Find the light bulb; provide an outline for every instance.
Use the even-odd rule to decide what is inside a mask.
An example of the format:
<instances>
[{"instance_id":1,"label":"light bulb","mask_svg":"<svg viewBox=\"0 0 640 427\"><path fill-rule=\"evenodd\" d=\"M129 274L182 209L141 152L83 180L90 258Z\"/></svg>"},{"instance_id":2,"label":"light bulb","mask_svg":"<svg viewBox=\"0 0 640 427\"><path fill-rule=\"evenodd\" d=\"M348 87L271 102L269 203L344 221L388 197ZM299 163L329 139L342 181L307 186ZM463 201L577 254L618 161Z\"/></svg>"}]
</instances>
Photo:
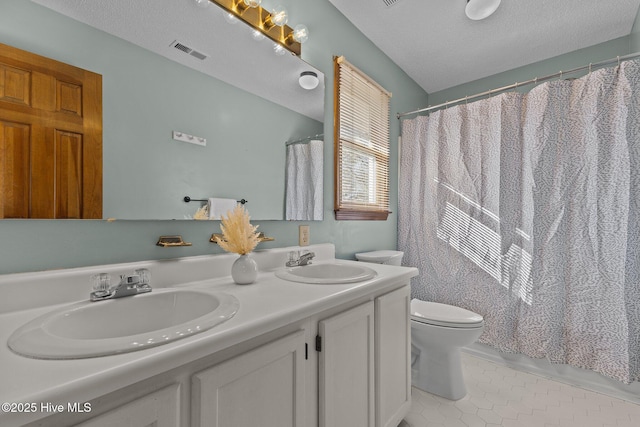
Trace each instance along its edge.
<instances>
[{"instance_id":1,"label":"light bulb","mask_svg":"<svg viewBox=\"0 0 640 427\"><path fill-rule=\"evenodd\" d=\"M261 32L258 30L252 30L251 33L252 34L252 38L256 41L262 41L265 37L265 35Z\"/></svg>"},{"instance_id":2,"label":"light bulb","mask_svg":"<svg viewBox=\"0 0 640 427\"><path fill-rule=\"evenodd\" d=\"M296 25L293 31L293 38L296 42L301 43L303 43L307 41L309 36L309 32L306 26L302 24L297 24L299 25Z\"/></svg>"},{"instance_id":3,"label":"light bulb","mask_svg":"<svg viewBox=\"0 0 640 427\"><path fill-rule=\"evenodd\" d=\"M486 18L493 14L497 10L502 0L469 0L465 8L465 12L467 17L472 20L481 20Z\"/></svg>"},{"instance_id":4,"label":"light bulb","mask_svg":"<svg viewBox=\"0 0 640 427\"><path fill-rule=\"evenodd\" d=\"M287 9L280 5L275 7L271 14L271 19L274 25L281 26L281 27L287 24L288 20L288 16Z\"/></svg>"},{"instance_id":5,"label":"light bulb","mask_svg":"<svg viewBox=\"0 0 640 427\"><path fill-rule=\"evenodd\" d=\"M281 45L277 43L274 43L274 45L273 49L275 53L277 56L281 56L285 54L286 53L286 49Z\"/></svg>"},{"instance_id":6,"label":"light bulb","mask_svg":"<svg viewBox=\"0 0 640 427\"><path fill-rule=\"evenodd\" d=\"M208 0L194 0L194 1L198 7L203 8L208 8L210 1Z\"/></svg>"}]
</instances>

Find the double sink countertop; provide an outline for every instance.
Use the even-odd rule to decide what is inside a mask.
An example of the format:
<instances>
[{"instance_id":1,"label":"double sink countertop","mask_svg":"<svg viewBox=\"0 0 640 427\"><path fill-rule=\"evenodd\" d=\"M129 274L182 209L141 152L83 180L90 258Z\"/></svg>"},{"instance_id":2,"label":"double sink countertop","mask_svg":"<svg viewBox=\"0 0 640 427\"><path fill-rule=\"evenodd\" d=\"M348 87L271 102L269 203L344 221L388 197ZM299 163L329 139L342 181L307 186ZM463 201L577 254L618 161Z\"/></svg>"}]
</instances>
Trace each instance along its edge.
<instances>
[{"instance_id":1,"label":"double sink countertop","mask_svg":"<svg viewBox=\"0 0 640 427\"><path fill-rule=\"evenodd\" d=\"M281 328L399 283L406 283L418 273L416 268L366 264L378 274L374 278L356 283L340 284L308 284L288 281L276 277L275 272L283 267L291 250L309 250L316 254L313 264L338 262L348 264L363 265L354 261L336 260L334 244L321 244L305 247L291 247L256 251L252 255L259 265L258 279L251 285L236 285L228 274L237 255L223 254L124 264L118 264L45 272L13 274L0 276L0 291L4 296L0 305L0 403L33 404L39 409L35 412L0 411L0 426L20 425L50 415L40 410L42 404L62 405L66 408L68 403L83 403ZM65 305L88 299L90 290L89 277L101 271L119 275L130 272L137 268L148 268L151 272L151 285L155 288L175 287L214 290L235 296L241 305L234 317L206 331L162 345L138 351L102 357L62 360L32 359L13 353L6 344L13 331L35 318Z\"/></svg>"}]
</instances>

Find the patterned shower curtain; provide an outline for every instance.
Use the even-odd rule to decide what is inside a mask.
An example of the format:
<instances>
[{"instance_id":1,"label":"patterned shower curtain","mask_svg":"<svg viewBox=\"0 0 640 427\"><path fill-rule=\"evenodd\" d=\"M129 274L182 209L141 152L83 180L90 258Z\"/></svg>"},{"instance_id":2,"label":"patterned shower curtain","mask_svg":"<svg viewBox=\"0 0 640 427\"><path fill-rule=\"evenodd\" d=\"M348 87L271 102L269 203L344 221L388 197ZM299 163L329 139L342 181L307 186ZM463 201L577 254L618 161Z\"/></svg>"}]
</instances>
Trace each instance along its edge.
<instances>
[{"instance_id":1,"label":"patterned shower curtain","mask_svg":"<svg viewBox=\"0 0 640 427\"><path fill-rule=\"evenodd\" d=\"M640 60L593 72L581 79L553 81L536 87L526 94L509 93L402 121L399 209L399 248L405 252L405 263L419 268L420 274L412 283L412 297L460 306L484 315L485 331L479 341L501 350L590 369L627 383L640 380Z\"/></svg>"}]
</instances>

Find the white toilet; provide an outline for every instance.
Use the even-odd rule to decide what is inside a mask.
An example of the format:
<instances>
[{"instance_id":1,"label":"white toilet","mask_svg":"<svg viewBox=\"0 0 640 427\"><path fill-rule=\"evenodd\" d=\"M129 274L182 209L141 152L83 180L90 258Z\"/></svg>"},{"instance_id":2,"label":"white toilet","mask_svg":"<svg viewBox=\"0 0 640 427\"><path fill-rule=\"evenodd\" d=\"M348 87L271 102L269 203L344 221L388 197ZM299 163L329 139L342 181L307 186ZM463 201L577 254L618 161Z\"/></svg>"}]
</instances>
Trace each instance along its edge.
<instances>
[{"instance_id":1,"label":"white toilet","mask_svg":"<svg viewBox=\"0 0 640 427\"><path fill-rule=\"evenodd\" d=\"M482 316L468 310L459 307L443 304L412 299L411 304L412 373L412 385L422 390L453 400L459 400L467 394L462 371L460 352L461 348L474 342L480 337L484 327L484 322ZM355 258L360 261L393 265L401 265L404 252L389 250L381 250L371 252L357 253Z\"/></svg>"},{"instance_id":2,"label":"white toilet","mask_svg":"<svg viewBox=\"0 0 640 427\"><path fill-rule=\"evenodd\" d=\"M430 393L452 400L458 400L464 397L467 393L462 371L460 352L461 348L474 342L480 337L484 327L483 317L471 311L459 307L443 304L412 299L411 304L412 367L412 382L413 386Z\"/></svg>"}]
</instances>

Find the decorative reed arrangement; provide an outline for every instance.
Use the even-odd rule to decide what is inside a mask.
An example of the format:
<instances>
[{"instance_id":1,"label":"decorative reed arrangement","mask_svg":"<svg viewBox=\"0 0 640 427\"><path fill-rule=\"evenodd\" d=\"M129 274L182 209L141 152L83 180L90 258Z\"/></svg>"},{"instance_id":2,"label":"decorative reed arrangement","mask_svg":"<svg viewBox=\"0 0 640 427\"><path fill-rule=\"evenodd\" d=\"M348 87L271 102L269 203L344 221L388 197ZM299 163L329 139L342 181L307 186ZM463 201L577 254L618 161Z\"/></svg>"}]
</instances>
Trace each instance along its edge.
<instances>
[{"instance_id":1,"label":"decorative reed arrangement","mask_svg":"<svg viewBox=\"0 0 640 427\"><path fill-rule=\"evenodd\" d=\"M259 235L256 231L258 227L250 224L250 217L248 212L243 205L238 204L233 211L227 212L227 218L222 214L220 227L222 232L222 237L215 237L216 241L221 248L226 251L243 255L250 254L260 241Z\"/></svg>"}]
</instances>

